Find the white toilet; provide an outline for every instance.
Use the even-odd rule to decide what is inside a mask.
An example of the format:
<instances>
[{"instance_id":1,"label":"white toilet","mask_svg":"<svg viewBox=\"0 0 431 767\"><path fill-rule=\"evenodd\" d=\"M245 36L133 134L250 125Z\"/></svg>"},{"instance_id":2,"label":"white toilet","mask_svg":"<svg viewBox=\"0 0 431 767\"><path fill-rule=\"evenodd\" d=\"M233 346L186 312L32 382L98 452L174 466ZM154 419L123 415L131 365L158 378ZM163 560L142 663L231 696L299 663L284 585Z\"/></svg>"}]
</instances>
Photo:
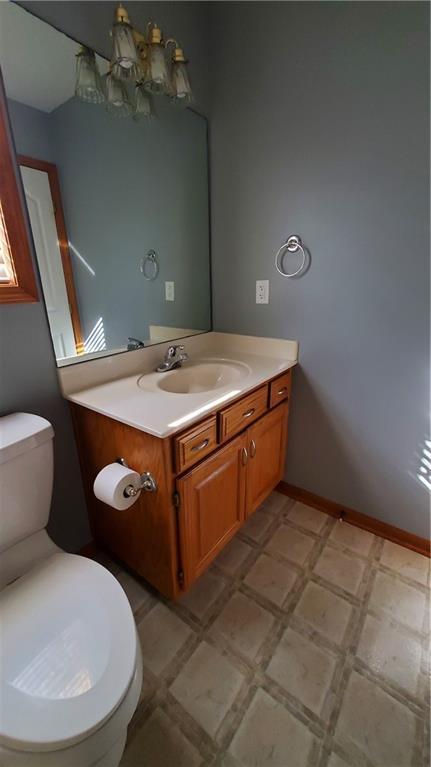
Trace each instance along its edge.
<instances>
[{"instance_id":1,"label":"white toilet","mask_svg":"<svg viewBox=\"0 0 431 767\"><path fill-rule=\"evenodd\" d=\"M117 767L124 749L128 724L138 704L142 681L142 659L133 616L126 595L113 575L100 565L81 556L64 553L50 539L45 529L49 515L53 478L53 428L45 419L34 415L19 413L0 418L0 649L1 653L0 722L0 766L10 767Z\"/></svg>"}]
</instances>

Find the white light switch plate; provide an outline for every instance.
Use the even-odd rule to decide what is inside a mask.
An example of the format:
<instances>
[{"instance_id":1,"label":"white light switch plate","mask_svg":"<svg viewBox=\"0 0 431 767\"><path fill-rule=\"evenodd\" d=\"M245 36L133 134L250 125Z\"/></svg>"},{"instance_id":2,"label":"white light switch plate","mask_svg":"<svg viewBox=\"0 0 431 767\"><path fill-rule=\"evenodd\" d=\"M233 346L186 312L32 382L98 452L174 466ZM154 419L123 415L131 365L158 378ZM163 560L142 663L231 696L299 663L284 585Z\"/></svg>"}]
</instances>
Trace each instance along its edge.
<instances>
[{"instance_id":1,"label":"white light switch plate","mask_svg":"<svg viewBox=\"0 0 431 767\"><path fill-rule=\"evenodd\" d=\"M269 280L256 280L256 304L269 304Z\"/></svg>"},{"instance_id":2,"label":"white light switch plate","mask_svg":"<svg viewBox=\"0 0 431 767\"><path fill-rule=\"evenodd\" d=\"M174 301L175 299L175 293L174 282L172 281L165 281L165 300L168 301Z\"/></svg>"}]
</instances>

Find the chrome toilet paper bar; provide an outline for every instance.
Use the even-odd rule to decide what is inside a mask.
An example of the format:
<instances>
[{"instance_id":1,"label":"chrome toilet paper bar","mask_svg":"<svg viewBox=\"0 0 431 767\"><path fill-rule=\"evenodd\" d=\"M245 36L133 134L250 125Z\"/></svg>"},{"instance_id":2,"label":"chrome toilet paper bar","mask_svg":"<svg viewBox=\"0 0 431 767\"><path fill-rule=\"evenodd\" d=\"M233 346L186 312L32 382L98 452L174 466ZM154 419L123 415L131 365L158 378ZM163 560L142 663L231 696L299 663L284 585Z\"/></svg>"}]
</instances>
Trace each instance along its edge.
<instances>
[{"instance_id":1,"label":"chrome toilet paper bar","mask_svg":"<svg viewBox=\"0 0 431 767\"><path fill-rule=\"evenodd\" d=\"M127 485L123 492L125 497L133 497L137 496L142 489L146 492L157 492L157 483L153 475L149 472L145 472L140 475L140 483L138 488L131 484ZM126 460L122 458L118 458L116 461L126 468L130 468Z\"/></svg>"}]
</instances>

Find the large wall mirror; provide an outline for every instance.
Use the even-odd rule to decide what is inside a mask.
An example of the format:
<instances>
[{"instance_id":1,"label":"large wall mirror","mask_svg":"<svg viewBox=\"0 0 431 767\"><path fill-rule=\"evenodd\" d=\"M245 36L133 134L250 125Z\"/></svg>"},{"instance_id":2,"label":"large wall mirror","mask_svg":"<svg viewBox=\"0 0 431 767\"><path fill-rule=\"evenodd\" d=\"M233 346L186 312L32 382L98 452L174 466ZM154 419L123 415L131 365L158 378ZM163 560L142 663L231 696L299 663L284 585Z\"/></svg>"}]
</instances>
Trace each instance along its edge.
<instances>
[{"instance_id":1,"label":"large wall mirror","mask_svg":"<svg viewBox=\"0 0 431 767\"><path fill-rule=\"evenodd\" d=\"M211 330L207 129L206 120L191 109L173 106L166 98L155 99L155 118L136 122L131 115L120 117L108 111L104 103L85 103L74 97L76 56L80 49L79 44L13 3L4 2L0 4L0 62L4 78L9 116L20 168L53 344L58 366L127 350L139 341L146 345ZM110 65L105 59L97 58L103 81Z\"/></svg>"}]
</instances>

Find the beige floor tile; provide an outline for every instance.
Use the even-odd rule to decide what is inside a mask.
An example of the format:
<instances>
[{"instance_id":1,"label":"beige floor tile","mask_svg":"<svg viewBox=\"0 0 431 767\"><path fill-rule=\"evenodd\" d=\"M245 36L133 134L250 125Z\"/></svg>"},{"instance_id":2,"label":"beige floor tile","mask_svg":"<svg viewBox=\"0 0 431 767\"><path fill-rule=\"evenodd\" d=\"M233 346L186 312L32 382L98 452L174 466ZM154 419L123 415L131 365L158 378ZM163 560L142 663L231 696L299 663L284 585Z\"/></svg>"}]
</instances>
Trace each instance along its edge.
<instances>
[{"instance_id":1,"label":"beige floor tile","mask_svg":"<svg viewBox=\"0 0 431 767\"><path fill-rule=\"evenodd\" d=\"M127 596L133 612L136 613L144 604L150 600L151 595L141 583L127 572L123 571L116 575L116 577L124 590Z\"/></svg>"},{"instance_id":2,"label":"beige floor tile","mask_svg":"<svg viewBox=\"0 0 431 767\"><path fill-rule=\"evenodd\" d=\"M284 634L267 668L267 674L287 691L315 713L319 715L323 712L324 702L332 680L336 664L336 658L331 654L318 646L302 635L291 629L287 629Z\"/></svg>"},{"instance_id":3,"label":"beige floor tile","mask_svg":"<svg viewBox=\"0 0 431 767\"><path fill-rule=\"evenodd\" d=\"M190 628L163 604L159 603L138 623L138 632L142 650L144 666L148 668L157 675L161 674L185 643L193 634Z\"/></svg>"},{"instance_id":4,"label":"beige floor tile","mask_svg":"<svg viewBox=\"0 0 431 767\"><path fill-rule=\"evenodd\" d=\"M430 568L430 561L427 557L403 547L389 541L385 540L381 560L382 564L394 570L404 576L425 585L427 585Z\"/></svg>"},{"instance_id":5,"label":"beige floor tile","mask_svg":"<svg viewBox=\"0 0 431 767\"><path fill-rule=\"evenodd\" d=\"M327 515L315 509L300 502L296 502L287 514L288 519L294 523L315 533L320 533L325 525L328 518Z\"/></svg>"},{"instance_id":6,"label":"beige floor tile","mask_svg":"<svg viewBox=\"0 0 431 767\"><path fill-rule=\"evenodd\" d=\"M121 762L121 767L199 767L203 760L195 748L182 733L176 723L172 722L159 707L151 715L136 735L127 749Z\"/></svg>"},{"instance_id":7,"label":"beige floor tile","mask_svg":"<svg viewBox=\"0 0 431 767\"><path fill-rule=\"evenodd\" d=\"M327 767L349 767L348 763L334 752L332 752L329 758L327 765Z\"/></svg>"},{"instance_id":8,"label":"beige floor tile","mask_svg":"<svg viewBox=\"0 0 431 767\"><path fill-rule=\"evenodd\" d=\"M413 637L405 635L397 629L390 626L386 621L381 621L368 614L365 622L358 647L357 654L377 675L383 675L396 684L404 688L413 695L416 695L421 663L421 654L422 650L420 642Z\"/></svg>"},{"instance_id":9,"label":"beige floor tile","mask_svg":"<svg viewBox=\"0 0 431 767\"><path fill-rule=\"evenodd\" d=\"M214 648L206 642L202 642L195 651L170 688L173 695L183 707L202 727L210 736L214 736L218 728L237 695L244 680L243 675L222 655Z\"/></svg>"},{"instance_id":10,"label":"beige floor tile","mask_svg":"<svg viewBox=\"0 0 431 767\"><path fill-rule=\"evenodd\" d=\"M411 711L385 692L378 686L352 671L344 697L334 737L345 749L359 760L360 755L364 756L376 767L411 767L415 740L415 716Z\"/></svg>"},{"instance_id":11,"label":"beige floor tile","mask_svg":"<svg viewBox=\"0 0 431 767\"><path fill-rule=\"evenodd\" d=\"M235 536L226 546L216 559L215 564L225 573L230 576L233 576L237 575L248 556L252 550L250 546Z\"/></svg>"},{"instance_id":12,"label":"beige floor tile","mask_svg":"<svg viewBox=\"0 0 431 767\"><path fill-rule=\"evenodd\" d=\"M385 612L392 617L401 623L417 631L421 631L423 621L426 602L425 595L419 590L407 585L393 577L379 571L376 576L370 598L370 606L377 610Z\"/></svg>"},{"instance_id":13,"label":"beige floor tile","mask_svg":"<svg viewBox=\"0 0 431 767\"><path fill-rule=\"evenodd\" d=\"M330 546L326 546L323 550L314 568L314 572L325 580L337 586L354 595L358 594L366 567L366 563L358 558L342 552L335 549Z\"/></svg>"},{"instance_id":14,"label":"beige floor tile","mask_svg":"<svg viewBox=\"0 0 431 767\"><path fill-rule=\"evenodd\" d=\"M341 644L354 608L344 599L332 593L316 583L308 582L295 610L294 615L302 619L314 630L336 643Z\"/></svg>"},{"instance_id":15,"label":"beige floor tile","mask_svg":"<svg viewBox=\"0 0 431 767\"><path fill-rule=\"evenodd\" d=\"M210 571L203 574L183 597L182 596L178 603L184 606L199 620L203 620L210 612L212 607L226 586L226 582L218 575Z\"/></svg>"},{"instance_id":16,"label":"beige floor tile","mask_svg":"<svg viewBox=\"0 0 431 767\"><path fill-rule=\"evenodd\" d=\"M266 549L284 557L299 565L303 565L316 543L315 539L292 528L282 524L275 532L267 544Z\"/></svg>"},{"instance_id":17,"label":"beige floor tile","mask_svg":"<svg viewBox=\"0 0 431 767\"><path fill-rule=\"evenodd\" d=\"M241 529L241 533L246 535L258 544L262 540L273 521L273 516L270 515L259 509L251 515Z\"/></svg>"},{"instance_id":18,"label":"beige floor tile","mask_svg":"<svg viewBox=\"0 0 431 767\"><path fill-rule=\"evenodd\" d=\"M258 689L236 733L230 746L229 751L243 767L306 767L313 742L313 735L302 722L298 720L277 701L261 689Z\"/></svg>"},{"instance_id":19,"label":"beige floor tile","mask_svg":"<svg viewBox=\"0 0 431 767\"><path fill-rule=\"evenodd\" d=\"M286 509L288 506L292 505L292 499L281 493L274 491L268 497L262 504L260 508L264 510L268 511L273 514L278 514L282 509Z\"/></svg>"},{"instance_id":20,"label":"beige floor tile","mask_svg":"<svg viewBox=\"0 0 431 767\"><path fill-rule=\"evenodd\" d=\"M263 642L274 624L274 619L271 614L249 598L239 592L231 598L213 624L213 628L217 631L237 650L251 660L255 658Z\"/></svg>"},{"instance_id":21,"label":"beige floor tile","mask_svg":"<svg viewBox=\"0 0 431 767\"><path fill-rule=\"evenodd\" d=\"M296 572L289 568L289 565L280 563L267 554L261 554L245 578L243 582L259 594L280 607L293 587L297 578Z\"/></svg>"},{"instance_id":22,"label":"beige floor tile","mask_svg":"<svg viewBox=\"0 0 431 767\"><path fill-rule=\"evenodd\" d=\"M374 535L373 534L345 522L338 522L334 527L330 535L330 539L339 544L363 556L367 556L370 552L374 539Z\"/></svg>"}]
</instances>

